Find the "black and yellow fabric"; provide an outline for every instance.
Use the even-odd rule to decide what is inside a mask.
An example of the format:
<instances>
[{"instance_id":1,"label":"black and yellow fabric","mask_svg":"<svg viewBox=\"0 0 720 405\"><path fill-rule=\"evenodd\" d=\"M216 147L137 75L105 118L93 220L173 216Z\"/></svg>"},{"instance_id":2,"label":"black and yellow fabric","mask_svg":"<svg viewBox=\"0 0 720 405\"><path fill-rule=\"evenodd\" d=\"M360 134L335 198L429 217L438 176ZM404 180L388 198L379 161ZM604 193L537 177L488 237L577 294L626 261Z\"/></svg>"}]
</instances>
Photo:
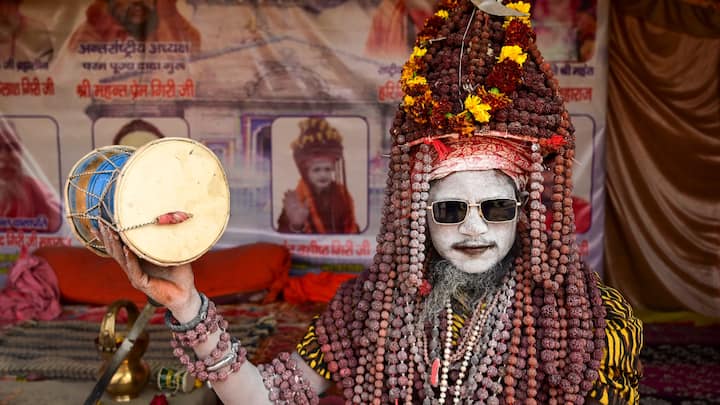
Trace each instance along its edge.
<instances>
[{"instance_id":1,"label":"black and yellow fabric","mask_svg":"<svg viewBox=\"0 0 720 405\"><path fill-rule=\"evenodd\" d=\"M643 342L642 322L633 315L632 308L618 291L611 287L598 284L606 311L606 346L605 355L598 371L600 376L593 389L589 392L589 396L597 400L604 405L631 404L639 404L639 395L638 391L642 370L639 360L640 352Z\"/></svg>"},{"instance_id":2,"label":"black and yellow fabric","mask_svg":"<svg viewBox=\"0 0 720 405\"><path fill-rule=\"evenodd\" d=\"M599 372L599 377L593 388L588 395L604 405L639 404L639 383L641 376L641 368L639 362L639 357L643 342L642 322L634 316L631 307L617 290L611 287L598 283L602 299L607 312L606 319L606 348ZM323 359L324 355L320 349L315 333L315 317L302 341L297 346L297 351L310 367L326 379L331 380L331 375ZM465 323L467 315L454 313L451 327L454 345L458 341L460 333Z\"/></svg>"},{"instance_id":3,"label":"black and yellow fabric","mask_svg":"<svg viewBox=\"0 0 720 405\"><path fill-rule=\"evenodd\" d=\"M313 370L326 379L331 381L331 375L324 360L324 354L320 349L320 348L315 331L315 325L320 315L316 315L311 321L310 325L306 334L297 346L297 352Z\"/></svg>"}]
</instances>

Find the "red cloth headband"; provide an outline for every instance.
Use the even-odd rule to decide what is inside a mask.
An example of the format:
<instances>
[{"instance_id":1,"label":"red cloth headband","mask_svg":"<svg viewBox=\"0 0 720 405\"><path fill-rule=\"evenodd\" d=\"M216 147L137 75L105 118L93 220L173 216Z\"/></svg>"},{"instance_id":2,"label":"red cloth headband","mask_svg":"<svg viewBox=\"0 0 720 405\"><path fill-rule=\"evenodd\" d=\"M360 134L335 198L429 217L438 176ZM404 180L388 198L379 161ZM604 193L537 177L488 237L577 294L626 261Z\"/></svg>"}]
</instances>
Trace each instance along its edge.
<instances>
[{"instance_id":1,"label":"red cloth headband","mask_svg":"<svg viewBox=\"0 0 720 405\"><path fill-rule=\"evenodd\" d=\"M446 157L438 156L429 177L431 181L443 178L455 172L471 170L499 170L511 177L519 189L523 190L527 182L532 163L531 157L527 147L517 142L488 136L472 136L461 141L446 144L449 150Z\"/></svg>"}]
</instances>

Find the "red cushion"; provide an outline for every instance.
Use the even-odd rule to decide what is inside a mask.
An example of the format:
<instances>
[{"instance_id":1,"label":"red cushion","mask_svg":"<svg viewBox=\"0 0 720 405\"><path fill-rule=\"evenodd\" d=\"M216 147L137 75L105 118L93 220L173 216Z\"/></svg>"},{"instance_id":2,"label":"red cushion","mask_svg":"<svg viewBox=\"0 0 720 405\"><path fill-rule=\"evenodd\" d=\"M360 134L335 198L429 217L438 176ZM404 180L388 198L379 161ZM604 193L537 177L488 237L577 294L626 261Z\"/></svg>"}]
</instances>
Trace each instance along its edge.
<instances>
[{"instance_id":1,"label":"red cushion","mask_svg":"<svg viewBox=\"0 0 720 405\"><path fill-rule=\"evenodd\" d=\"M269 289L268 299L273 300L287 281L290 264L290 253L284 246L266 243L257 243L237 247L210 251L192 263L197 288L211 298L245 292L259 291ZM107 305L118 299L128 299L138 303L145 303L146 297L132 287L123 271L114 260L98 256L84 247L43 247L34 251L33 255L44 258L50 265L57 276L61 297L64 302L88 304Z\"/></svg>"}]
</instances>

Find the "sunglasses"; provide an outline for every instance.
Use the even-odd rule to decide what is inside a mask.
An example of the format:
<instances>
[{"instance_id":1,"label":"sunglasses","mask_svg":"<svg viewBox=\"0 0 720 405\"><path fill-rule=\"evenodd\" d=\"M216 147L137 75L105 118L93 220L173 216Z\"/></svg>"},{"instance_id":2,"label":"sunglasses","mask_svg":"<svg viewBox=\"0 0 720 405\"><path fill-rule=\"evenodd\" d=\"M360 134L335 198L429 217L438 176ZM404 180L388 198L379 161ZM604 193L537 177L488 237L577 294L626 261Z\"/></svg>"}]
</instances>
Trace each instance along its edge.
<instances>
[{"instance_id":1,"label":"sunglasses","mask_svg":"<svg viewBox=\"0 0 720 405\"><path fill-rule=\"evenodd\" d=\"M459 224L465 221L471 207L479 207L479 211L482 218L489 223L500 223L514 220L517 215L517 208L522 204L514 199L502 198L484 200L474 204L464 200L441 200L432 202L427 209L432 211L432 216L435 223L440 224Z\"/></svg>"}]
</instances>

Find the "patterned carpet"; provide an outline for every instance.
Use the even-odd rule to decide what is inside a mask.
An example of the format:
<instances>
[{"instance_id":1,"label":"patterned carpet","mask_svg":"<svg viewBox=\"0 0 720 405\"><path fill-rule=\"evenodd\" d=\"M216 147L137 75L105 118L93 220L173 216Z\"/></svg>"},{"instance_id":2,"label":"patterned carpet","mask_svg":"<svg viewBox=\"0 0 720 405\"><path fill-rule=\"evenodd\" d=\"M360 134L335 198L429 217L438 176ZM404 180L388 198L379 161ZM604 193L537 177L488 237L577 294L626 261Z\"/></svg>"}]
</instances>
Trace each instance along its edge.
<instances>
[{"instance_id":1,"label":"patterned carpet","mask_svg":"<svg viewBox=\"0 0 720 405\"><path fill-rule=\"evenodd\" d=\"M102 360L94 344L94 340L98 336L100 321L105 312L105 308L88 308L78 307L66 309L61 319L48 322L29 322L3 329L0 335L0 376L12 376L33 379L51 379L94 380ZM276 324L274 313L264 306L243 306L220 308L230 323L228 332L241 340L250 357L254 356L261 342L274 333ZM142 358L149 364L153 376L162 367L177 369L182 367L179 362L173 355L169 344L170 333L167 327L163 324L161 311L157 311L150 324L146 328L150 338L148 347ZM116 326L118 331L126 330L123 319Z\"/></svg>"},{"instance_id":2,"label":"patterned carpet","mask_svg":"<svg viewBox=\"0 0 720 405\"><path fill-rule=\"evenodd\" d=\"M685 405L720 404L720 324L716 324L700 326L689 323L667 323L645 324L645 345L641 355L644 373L644 377L641 383L641 404L654 405Z\"/></svg>"},{"instance_id":3,"label":"patterned carpet","mask_svg":"<svg viewBox=\"0 0 720 405\"><path fill-rule=\"evenodd\" d=\"M641 405L720 405L720 323L700 325L676 322L672 323L645 323L645 344L641 355L644 377L641 383ZM0 374L23 374L45 372L48 378L92 378L98 363L98 355L91 343L99 328L99 323L105 312L104 308L66 307L60 321L29 324L0 331ZM219 307L230 323L233 334L240 337L248 348L249 356L254 363L267 363L281 351L292 351L305 332L312 317L325 309L323 304L296 305L281 302L266 305L246 304ZM145 357L154 368L175 361L169 350L168 337L162 318L162 311L157 311L148 328L151 334L151 345ZM45 370L27 370L28 365L44 364ZM66 331L47 338L49 331L55 331L58 326ZM65 359L59 363L40 361L55 358ZM20 336L36 336L37 340L20 339Z\"/></svg>"},{"instance_id":4,"label":"patterned carpet","mask_svg":"<svg viewBox=\"0 0 720 405\"><path fill-rule=\"evenodd\" d=\"M262 341L253 359L256 363L266 363L271 361L279 352L286 351L294 351L298 342L300 341L306 332L312 318L324 310L326 304L316 304L310 303L298 305L286 303L278 303L268 307L268 311L276 320L275 331L269 338Z\"/></svg>"}]
</instances>

